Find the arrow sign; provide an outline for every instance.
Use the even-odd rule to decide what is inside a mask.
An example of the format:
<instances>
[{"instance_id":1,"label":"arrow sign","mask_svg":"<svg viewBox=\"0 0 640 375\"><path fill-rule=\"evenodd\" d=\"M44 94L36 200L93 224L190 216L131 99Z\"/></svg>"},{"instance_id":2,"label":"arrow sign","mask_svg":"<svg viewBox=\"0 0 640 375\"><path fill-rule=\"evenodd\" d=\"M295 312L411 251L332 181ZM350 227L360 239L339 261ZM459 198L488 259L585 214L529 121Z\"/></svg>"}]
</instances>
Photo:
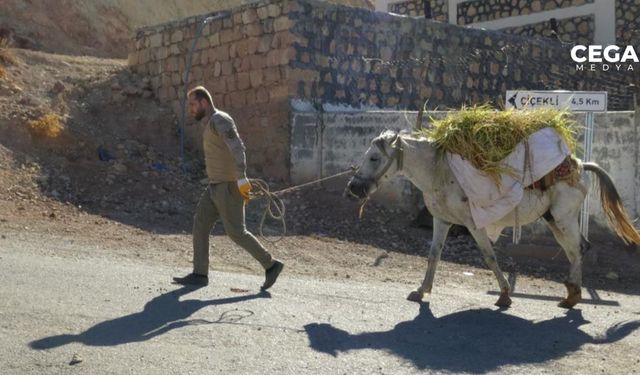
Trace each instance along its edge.
<instances>
[{"instance_id":1,"label":"arrow sign","mask_svg":"<svg viewBox=\"0 0 640 375\"><path fill-rule=\"evenodd\" d=\"M549 90L543 91L515 90L507 90L506 97L506 108L523 109L531 109L543 107L561 109L577 112L607 112L607 92L589 91L553 91Z\"/></svg>"}]
</instances>

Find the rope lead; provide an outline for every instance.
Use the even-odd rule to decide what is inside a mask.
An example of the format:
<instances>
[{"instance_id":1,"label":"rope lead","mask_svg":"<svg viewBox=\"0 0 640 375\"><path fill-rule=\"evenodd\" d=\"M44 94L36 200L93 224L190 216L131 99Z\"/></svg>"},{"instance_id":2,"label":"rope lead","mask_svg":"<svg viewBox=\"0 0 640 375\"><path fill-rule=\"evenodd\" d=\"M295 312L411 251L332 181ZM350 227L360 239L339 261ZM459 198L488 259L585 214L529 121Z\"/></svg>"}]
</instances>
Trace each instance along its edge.
<instances>
[{"instance_id":1,"label":"rope lead","mask_svg":"<svg viewBox=\"0 0 640 375\"><path fill-rule=\"evenodd\" d=\"M287 234L286 219L286 208L284 202L277 196L283 194L309 186L354 172L356 168L351 166L348 170L323 178L277 191L272 192L267 182L261 179L250 179L252 190L250 194L250 200L266 199L267 203L260 221L258 233L263 239L271 243L279 242ZM282 234L274 240L268 238L262 233L267 216L270 218L281 222L282 228Z\"/></svg>"}]
</instances>

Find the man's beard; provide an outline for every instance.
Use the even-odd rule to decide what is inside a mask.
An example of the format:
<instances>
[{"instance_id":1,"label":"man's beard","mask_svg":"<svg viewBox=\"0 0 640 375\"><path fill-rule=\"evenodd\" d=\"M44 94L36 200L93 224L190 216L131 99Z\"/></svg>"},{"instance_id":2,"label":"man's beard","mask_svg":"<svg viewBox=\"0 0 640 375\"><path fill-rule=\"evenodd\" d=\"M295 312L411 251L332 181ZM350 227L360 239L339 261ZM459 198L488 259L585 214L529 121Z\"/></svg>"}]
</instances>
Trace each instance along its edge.
<instances>
[{"instance_id":1,"label":"man's beard","mask_svg":"<svg viewBox=\"0 0 640 375\"><path fill-rule=\"evenodd\" d=\"M201 110L197 112L194 117L196 121L200 121L201 119L205 117L206 114L204 110Z\"/></svg>"}]
</instances>

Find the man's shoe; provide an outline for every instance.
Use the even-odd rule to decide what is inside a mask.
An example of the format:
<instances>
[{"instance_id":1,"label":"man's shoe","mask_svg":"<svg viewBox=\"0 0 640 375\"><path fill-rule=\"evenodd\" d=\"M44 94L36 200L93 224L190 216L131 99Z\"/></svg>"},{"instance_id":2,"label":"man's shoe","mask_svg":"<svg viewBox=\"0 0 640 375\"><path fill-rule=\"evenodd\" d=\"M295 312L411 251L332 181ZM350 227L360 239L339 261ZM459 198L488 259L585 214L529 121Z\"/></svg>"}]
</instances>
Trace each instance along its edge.
<instances>
[{"instance_id":1,"label":"man's shoe","mask_svg":"<svg viewBox=\"0 0 640 375\"><path fill-rule=\"evenodd\" d=\"M176 284L185 285L208 286L208 276L192 273L191 273L183 277L173 277L173 283Z\"/></svg>"},{"instance_id":2,"label":"man's shoe","mask_svg":"<svg viewBox=\"0 0 640 375\"><path fill-rule=\"evenodd\" d=\"M276 260L270 268L266 270L265 275L265 281L261 289L264 291L270 288L276 281L279 275L283 269L284 265L282 262Z\"/></svg>"}]
</instances>

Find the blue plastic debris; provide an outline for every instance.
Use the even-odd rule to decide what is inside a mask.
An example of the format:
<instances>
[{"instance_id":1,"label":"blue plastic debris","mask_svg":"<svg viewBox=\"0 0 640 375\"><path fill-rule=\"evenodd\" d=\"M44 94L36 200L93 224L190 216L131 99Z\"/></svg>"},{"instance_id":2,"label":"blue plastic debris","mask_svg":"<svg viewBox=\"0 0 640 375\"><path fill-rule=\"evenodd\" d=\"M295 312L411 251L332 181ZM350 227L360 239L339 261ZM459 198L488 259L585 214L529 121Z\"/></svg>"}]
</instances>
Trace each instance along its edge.
<instances>
[{"instance_id":1,"label":"blue plastic debris","mask_svg":"<svg viewBox=\"0 0 640 375\"><path fill-rule=\"evenodd\" d=\"M114 157L110 154L108 150L107 150L101 146L99 146L97 152L98 152L98 156L101 161L109 161L114 159Z\"/></svg>"},{"instance_id":2,"label":"blue plastic debris","mask_svg":"<svg viewBox=\"0 0 640 375\"><path fill-rule=\"evenodd\" d=\"M164 164L160 163L152 163L151 167L152 167L153 170L160 172L165 172L169 170Z\"/></svg>"}]
</instances>

